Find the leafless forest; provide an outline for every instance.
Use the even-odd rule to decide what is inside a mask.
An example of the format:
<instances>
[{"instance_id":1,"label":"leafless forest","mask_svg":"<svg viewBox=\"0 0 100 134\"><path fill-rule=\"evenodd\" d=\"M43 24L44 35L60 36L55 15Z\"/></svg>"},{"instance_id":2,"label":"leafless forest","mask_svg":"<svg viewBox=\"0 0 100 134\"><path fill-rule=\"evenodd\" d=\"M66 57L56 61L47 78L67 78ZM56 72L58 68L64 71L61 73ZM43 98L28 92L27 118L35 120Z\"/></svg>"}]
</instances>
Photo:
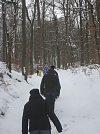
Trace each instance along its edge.
<instances>
[{"instance_id":1,"label":"leafless forest","mask_svg":"<svg viewBox=\"0 0 100 134\"><path fill-rule=\"evenodd\" d=\"M50 65L54 65L58 68L66 69L71 66L75 67L79 65L83 66L87 66L93 64L100 64L100 0L0 0L0 61L5 62L10 73L12 69L18 70L16 71L21 71L23 75L32 74L34 73L34 69L36 64L44 65L46 64Z\"/></svg>"}]
</instances>

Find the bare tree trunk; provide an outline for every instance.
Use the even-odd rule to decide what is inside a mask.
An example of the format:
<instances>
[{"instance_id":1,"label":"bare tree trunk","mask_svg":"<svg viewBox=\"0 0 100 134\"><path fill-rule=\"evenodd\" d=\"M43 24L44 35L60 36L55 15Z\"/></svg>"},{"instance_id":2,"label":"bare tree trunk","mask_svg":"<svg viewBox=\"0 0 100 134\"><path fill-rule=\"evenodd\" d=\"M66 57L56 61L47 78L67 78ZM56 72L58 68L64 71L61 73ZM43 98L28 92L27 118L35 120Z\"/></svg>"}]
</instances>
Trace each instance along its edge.
<instances>
[{"instance_id":1,"label":"bare tree trunk","mask_svg":"<svg viewBox=\"0 0 100 134\"><path fill-rule=\"evenodd\" d=\"M38 30L38 37L37 35L38 39L37 50L37 63L40 63L41 65L41 48L42 44L41 39L41 26L40 13L40 7L39 0L37 0L37 9L38 17L37 15L38 23L38 28L37 26Z\"/></svg>"},{"instance_id":2,"label":"bare tree trunk","mask_svg":"<svg viewBox=\"0 0 100 134\"><path fill-rule=\"evenodd\" d=\"M29 20L31 27L31 35L30 48L30 74L33 74L33 27L36 13L36 0L35 0L34 7L34 12L31 13L33 13L32 16L32 21L29 17L28 10L26 6L26 11L27 19Z\"/></svg>"},{"instance_id":3,"label":"bare tree trunk","mask_svg":"<svg viewBox=\"0 0 100 134\"><path fill-rule=\"evenodd\" d=\"M43 60L43 67L46 63L47 65L46 60L46 56L45 43L45 0L43 0L42 14L42 46L43 44L42 48Z\"/></svg>"},{"instance_id":4,"label":"bare tree trunk","mask_svg":"<svg viewBox=\"0 0 100 134\"><path fill-rule=\"evenodd\" d=\"M52 64L56 65L56 57L57 55L56 54L57 50L55 42L53 46L51 46L52 48L52 60L53 58L52 63ZM55 9L54 0L52 0L53 12L53 27L55 27ZM54 32L55 34L55 29L52 29ZM52 35L51 36L52 38ZM53 40L54 40L54 39L53 38Z\"/></svg>"},{"instance_id":5,"label":"bare tree trunk","mask_svg":"<svg viewBox=\"0 0 100 134\"><path fill-rule=\"evenodd\" d=\"M93 48L92 46L92 62L93 64L97 64L98 63L98 59L97 48L97 41L96 37L97 39L96 35L96 31L94 21L93 11L93 7L92 4L88 1L89 17L89 24L92 41L93 46L92 44Z\"/></svg>"},{"instance_id":6,"label":"bare tree trunk","mask_svg":"<svg viewBox=\"0 0 100 134\"><path fill-rule=\"evenodd\" d=\"M98 31L99 34L98 35L99 39L98 37L98 47L97 45L98 49L98 62L100 65L100 0L96 0L96 6L97 16L98 22L98 26L97 26L99 30Z\"/></svg>"},{"instance_id":7,"label":"bare tree trunk","mask_svg":"<svg viewBox=\"0 0 100 134\"><path fill-rule=\"evenodd\" d=\"M97 17L98 21L99 33L99 38L100 36L100 0L96 0L96 5Z\"/></svg>"},{"instance_id":8,"label":"bare tree trunk","mask_svg":"<svg viewBox=\"0 0 100 134\"><path fill-rule=\"evenodd\" d=\"M83 32L82 19L82 9L81 11L82 6L82 2L83 1L79 0L80 10L80 36L81 48L81 65L83 66L84 65L84 61L83 56L84 58L84 54L83 51L84 53L83 40Z\"/></svg>"},{"instance_id":9,"label":"bare tree trunk","mask_svg":"<svg viewBox=\"0 0 100 134\"><path fill-rule=\"evenodd\" d=\"M15 35L16 21L16 17L17 15L16 10L17 6L15 2L10 2L9 4L11 7L11 13L13 16L13 23L11 25L11 35L8 30L7 36L8 48L7 59L7 63L9 71L10 73L12 69L12 49L15 39ZM13 14L13 12L14 12L14 13Z\"/></svg>"},{"instance_id":10,"label":"bare tree trunk","mask_svg":"<svg viewBox=\"0 0 100 134\"><path fill-rule=\"evenodd\" d=\"M88 11L87 6L86 0L85 1L85 6L86 14L85 12L86 18L86 33L85 31L86 35L86 65L89 65L90 61L89 60L89 48L88 35L89 35L88 28L88 16L87 9Z\"/></svg>"},{"instance_id":11,"label":"bare tree trunk","mask_svg":"<svg viewBox=\"0 0 100 134\"><path fill-rule=\"evenodd\" d=\"M58 17L54 16L55 25L56 37L56 49L57 61L57 68L60 68L60 51L58 39L58 27L57 18Z\"/></svg>"},{"instance_id":12,"label":"bare tree trunk","mask_svg":"<svg viewBox=\"0 0 100 134\"><path fill-rule=\"evenodd\" d=\"M27 80L27 72L26 59L26 5L25 0L22 0L22 37L23 41L22 39L23 45L22 58L22 75L26 76L25 77L26 82Z\"/></svg>"},{"instance_id":13,"label":"bare tree trunk","mask_svg":"<svg viewBox=\"0 0 100 134\"><path fill-rule=\"evenodd\" d=\"M7 51L8 49L7 58L7 65L10 73L11 71L11 50L12 52L11 44L9 36L9 33L7 33L7 39L8 47Z\"/></svg>"},{"instance_id":14,"label":"bare tree trunk","mask_svg":"<svg viewBox=\"0 0 100 134\"><path fill-rule=\"evenodd\" d=\"M66 48L65 53L66 56L65 61L67 61L67 63L70 63L69 55L68 46L68 4L69 0L67 0L67 3L65 3L65 0L63 0L63 10L65 22L65 36L66 34L65 39L65 46L66 46L65 50ZM65 5L66 5L66 6L65 7Z\"/></svg>"},{"instance_id":15,"label":"bare tree trunk","mask_svg":"<svg viewBox=\"0 0 100 134\"><path fill-rule=\"evenodd\" d=\"M3 25L3 62L6 62L6 11L4 10L6 10L5 6L6 2L6 0L2 0L2 11Z\"/></svg>"}]
</instances>

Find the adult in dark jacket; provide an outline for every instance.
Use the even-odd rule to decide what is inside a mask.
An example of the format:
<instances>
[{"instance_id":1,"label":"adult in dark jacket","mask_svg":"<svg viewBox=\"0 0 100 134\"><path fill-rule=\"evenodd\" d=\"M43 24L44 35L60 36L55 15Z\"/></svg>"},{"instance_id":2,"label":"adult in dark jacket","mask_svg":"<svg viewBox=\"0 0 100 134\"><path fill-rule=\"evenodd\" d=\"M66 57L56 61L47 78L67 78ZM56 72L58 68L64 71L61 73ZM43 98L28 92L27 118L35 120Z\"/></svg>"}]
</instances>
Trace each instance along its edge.
<instances>
[{"instance_id":1,"label":"adult in dark jacket","mask_svg":"<svg viewBox=\"0 0 100 134\"><path fill-rule=\"evenodd\" d=\"M48 73L43 76L40 86L40 93L45 96L46 99L49 104L54 111L55 99L59 97L60 93L60 90L61 88L58 76L56 74L52 73L52 71L53 70L49 69Z\"/></svg>"},{"instance_id":2,"label":"adult in dark jacket","mask_svg":"<svg viewBox=\"0 0 100 134\"><path fill-rule=\"evenodd\" d=\"M56 127L56 128L58 132L62 132L62 128L61 124L58 119L57 117L48 104L46 100L43 99L39 93L39 90L38 89L34 89L30 91L31 96L30 94L29 102L26 103L24 107L22 119L22 134L28 134L28 124L29 126L29 130L30 134L51 134L51 127L49 119L50 118Z\"/></svg>"}]
</instances>

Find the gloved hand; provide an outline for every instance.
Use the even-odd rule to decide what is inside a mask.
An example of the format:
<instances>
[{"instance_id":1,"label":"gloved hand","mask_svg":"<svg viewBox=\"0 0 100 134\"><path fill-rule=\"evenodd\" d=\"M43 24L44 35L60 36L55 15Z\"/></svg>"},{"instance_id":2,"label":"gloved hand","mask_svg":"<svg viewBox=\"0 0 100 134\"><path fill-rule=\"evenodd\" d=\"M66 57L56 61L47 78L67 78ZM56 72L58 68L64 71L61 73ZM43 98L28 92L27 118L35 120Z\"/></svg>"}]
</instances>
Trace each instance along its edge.
<instances>
[{"instance_id":1,"label":"gloved hand","mask_svg":"<svg viewBox=\"0 0 100 134\"><path fill-rule=\"evenodd\" d=\"M56 96L56 100L58 97L60 96Z\"/></svg>"},{"instance_id":2,"label":"gloved hand","mask_svg":"<svg viewBox=\"0 0 100 134\"><path fill-rule=\"evenodd\" d=\"M63 131L61 130L59 131L57 132L60 133Z\"/></svg>"}]
</instances>

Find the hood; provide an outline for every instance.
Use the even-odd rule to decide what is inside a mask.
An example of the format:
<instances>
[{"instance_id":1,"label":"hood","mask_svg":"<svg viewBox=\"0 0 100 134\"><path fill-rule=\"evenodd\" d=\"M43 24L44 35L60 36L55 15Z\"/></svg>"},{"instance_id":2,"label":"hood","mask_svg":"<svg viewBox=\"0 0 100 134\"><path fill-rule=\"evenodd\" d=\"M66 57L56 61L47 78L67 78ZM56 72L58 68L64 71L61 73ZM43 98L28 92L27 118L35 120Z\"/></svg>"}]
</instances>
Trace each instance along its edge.
<instances>
[{"instance_id":1,"label":"hood","mask_svg":"<svg viewBox=\"0 0 100 134\"><path fill-rule=\"evenodd\" d=\"M30 92L30 94L29 101L35 98L40 98L41 96L39 92L39 89L32 89Z\"/></svg>"},{"instance_id":2,"label":"hood","mask_svg":"<svg viewBox=\"0 0 100 134\"><path fill-rule=\"evenodd\" d=\"M30 92L31 96L33 94L39 94L39 89L32 89Z\"/></svg>"}]
</instances>

